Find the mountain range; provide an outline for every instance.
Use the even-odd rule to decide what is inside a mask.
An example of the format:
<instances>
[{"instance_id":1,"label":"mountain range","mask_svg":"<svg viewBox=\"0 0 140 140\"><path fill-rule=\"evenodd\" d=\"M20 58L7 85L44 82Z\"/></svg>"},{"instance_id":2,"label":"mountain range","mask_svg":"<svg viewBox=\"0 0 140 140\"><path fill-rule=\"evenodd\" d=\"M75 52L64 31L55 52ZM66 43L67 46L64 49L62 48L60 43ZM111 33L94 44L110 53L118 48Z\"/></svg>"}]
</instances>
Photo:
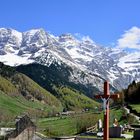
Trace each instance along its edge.
<instances>
[{"instance_id":1,"label":"mountain range","mask_svg":"<svg viewBox=\"0 0 140 140\"><path fill-rule=\"evenodd\" d=\"M112 86L116 89L120 89L125 88L133 81L140 81L140 52L128 52L118 48L104 47L97 44L92 40L88 37L79 38L71 34L63 34L59 36L55 36L49 33L42 29L35 29L24 32L19 32L13 29L7 28L0 28L0 61L7 65L16 67L18 66L17 70L24 71L20 68L20 65L28 66L35 63L45 67L51 72L52 68L58 72L62 74L66 76L68 82L76 84L83 85L88 88L89 85L94 87L101 91L103 90L103 81L108 80ZM53 77L52 81L58 78L57 77ZM26 74L31 76L28 71ZM46 76L41 75L42 79ZM59 76L59 73L56 75Z\"/></svg>"}]
</instances>

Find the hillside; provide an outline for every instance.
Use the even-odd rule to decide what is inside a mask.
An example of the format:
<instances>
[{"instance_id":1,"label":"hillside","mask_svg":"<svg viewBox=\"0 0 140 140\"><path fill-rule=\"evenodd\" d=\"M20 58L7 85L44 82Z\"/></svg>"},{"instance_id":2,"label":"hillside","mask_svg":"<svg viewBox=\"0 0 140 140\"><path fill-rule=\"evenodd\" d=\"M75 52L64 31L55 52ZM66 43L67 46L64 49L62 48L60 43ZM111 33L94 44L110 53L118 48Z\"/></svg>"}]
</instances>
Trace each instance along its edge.
<instances>
[{"instance_id":1,"label":"hillside","mask_svg":"<svg viewBox=\"0 0 140 140\"><path fill-rule=\"evenodd\" d=\"M87 86L69 81L69 76L71 72L71 69L68 67L64 65L61 65L61 68L59 65L55 64L51 64L50 67L49 67L33 63L35 64L23 65L16 67L16 70L25 74L35 81L36 82L60 100L63 106L66 110L82 110L86 108L91 109L93 109L98 103L90 99L88 96L93 97L93 92L98 92L98 90L95 86L94 89L90 84ZM87 94L87 96L86 96L83 94ZM87 93L91 93L90 95ZM83 76L84 78L84 73Z\"/></svg>"},{"instance_id":2,"label":"hillside","mask_svg":"<svg viewBox=\"0 0 140 140\"><path fill-rule=\"evenodd\" d=\"M59 101L52 95L47 91L41 87L32 80L25 75L21 73L19 73L13 68L12 67L1 64L0 66L1 72L0 71L1 77L1 90L6 93L9 94L13 93L16 97L17 93L22 93L20 94L26 98L26 99L31 100L37 100L49 104L47 105L52 105L59 106Z\"/></svg>"},{"instance_id":3,"label":"hillside","mask_svg":"<svg viewBox=\"0 0 140 140\"><path fill-rule=\"evenodd\" d=\"M52 92L53 90L54 95L53 95L49 92L43 88L41 87L31 79L25 75L16 71L14 67L7 66L2 63L0 63L0 111L2 115L2 119L0 120L14 118L15 116L23 113L27 113L33 117L38 116L38 117L45 116L50 116L55 115L55 114L64 110L82 110L88 108L88 109L92 109L99 104L92 100L81 93L71 88L71 89L67 87L59 87L57 84L53 85Z\"/></svg>"},{"instance_id":4,"label":"hillside","mask_svg":"<svg viewBox=\"0 0 140 140\"><path fill-rule=\"evenodd\" d=\"M0 118L1 122L12 120L14 120L15 117L22 114L26 113L27 114L32 118L38 117L49 116L53 115L53 113L54 113L61 110L61 107L56 107L55 105L55 108L52 108L52 106L45 104L42 103L37 101L32 101L26 100L23 96L19 95L15 96L9 96L3 92L1 90L0 93L0 114L1 114Z\"/></svg>"},{"instance_id":5,"label":"hillside","mask_svg":"<svg viewBox=\"0 0 140 140\"><path fill-rule=\"evenodd\" d=\"M62 65L56 64L58 63L52 64L48 67L40 64L34 63L32 64L25 65L21 65L17 67L16 66L16 70L20 72L25 74L36 82L41 86L50 92L55 95L54 90L53 92L52 88L54 85L59 86L65 86L70 87L73 89L75 89L83 93L87 96L92 98L94 93L99 93L99 89L96 87L95 87L88 82L88 79L87 82L89 84L80 83L77 81L73 82L70 80L70 76L72 72L73 73L72 69L66 65L60 64ZM84 79L86 76L86 74L82 72L79 71L77 74L81 79ZM96 80L92 82L96 83L95 84L100 81ZM75 78L76 79L74 76L73 79Z\"/></svg>"},{"instance_id":6,"label":"hillside","mask_svg":"<svg viewBox=\"0 0 140 140\"><path fill-rule=\"evenodd\" d=\"M7 116L8 118L15 117L15 116L25 112L25 113L29 113L32 116L36 115L39 116L42 114L42 116L54 115L54 114L59 112L62 111L63 108L60 101L55 97L32 80L23 74L16 72L14 68L7 66L6 66L1 63L0 64L0 111L3 115L1 116L4 118L6 118L2 116ZM41 112L41 114L39 113L37 112Z\"/></svg>"},{"instance_id":7,"label":"hillside","mask_svg":"<svg viewBox=\"0 0 140 140\"><path fill-rule=\"evenodd\" d=\"M96 109L94 108L100 104L91 99L86 96L80 92L71 88L65 87L66 86L56 87L54 85L53 89L55 93L55 95L61 102L64 107L64 110L74 110L76 111L81 110L85 109L83 110L89 109L89 110L93 109L91 110Z\"/></svg>"}]
</instances>

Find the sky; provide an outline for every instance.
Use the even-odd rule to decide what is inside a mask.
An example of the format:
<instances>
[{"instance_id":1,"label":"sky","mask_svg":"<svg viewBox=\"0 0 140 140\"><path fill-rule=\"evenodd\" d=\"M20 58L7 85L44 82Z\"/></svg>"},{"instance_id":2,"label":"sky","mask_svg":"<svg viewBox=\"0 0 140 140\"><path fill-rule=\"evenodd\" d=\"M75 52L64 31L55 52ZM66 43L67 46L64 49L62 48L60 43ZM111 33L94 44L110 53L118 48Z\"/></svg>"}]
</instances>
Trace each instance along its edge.
<instances>
[{"instance_id":1,"label":"sky","mask_svg":"<svg viewBox=\"0 0 140 140\"><path fill-rule=\"evenodd\" d=\"M103 46L108 46L122 48L132 49L136 49L140 50L140 0L0 0L0 28L4 27L7 28L12 28L22 32L32 29L43 28L47 31L57 36L66 33L79 34L82 36L87 36L87 38L91 38L95 42Z\"/></svg>"}]
</instances>

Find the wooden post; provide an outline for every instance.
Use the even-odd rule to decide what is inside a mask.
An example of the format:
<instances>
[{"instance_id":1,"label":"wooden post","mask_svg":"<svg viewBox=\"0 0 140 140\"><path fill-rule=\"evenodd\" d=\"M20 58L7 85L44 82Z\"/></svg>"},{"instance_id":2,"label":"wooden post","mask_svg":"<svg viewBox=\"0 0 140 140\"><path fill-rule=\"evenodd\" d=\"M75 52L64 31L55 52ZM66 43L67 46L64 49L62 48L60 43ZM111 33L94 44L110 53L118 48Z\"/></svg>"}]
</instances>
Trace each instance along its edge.
<instances>
[{"instance_id":1,"label":"wooden post","mask_svg":"<svg viewBox=\"0 0 140 140\"><path fill-rule=\"evenodd\" d=\"M109 140L109 101L107 101L106 105L107 109L106 107L106 112L104 114L104 140ZM108 98L110 94L109 91L109 85L107 81L104 83L104 96L106 96Z\"/></svg>"},{"instance_id":2,"label":"wooden post","mask_svg":"<svg viewBox=\"0 0 140 140\"><path fill-rule=\"evenodd\" d=\"M98 99L100 98L103 99L101 98L106 99L104 101L106 104L105 110L103 111L105 111L104 114L104 136L103 140L109 140L109 100L107 99L111 98L114 99L119 98L119 94L116 94L110 95L109 90L109 85L108 81L105 81L104 84L104 94L102 95L98 95L94 96Z\"/></svg>"}]
</instances>

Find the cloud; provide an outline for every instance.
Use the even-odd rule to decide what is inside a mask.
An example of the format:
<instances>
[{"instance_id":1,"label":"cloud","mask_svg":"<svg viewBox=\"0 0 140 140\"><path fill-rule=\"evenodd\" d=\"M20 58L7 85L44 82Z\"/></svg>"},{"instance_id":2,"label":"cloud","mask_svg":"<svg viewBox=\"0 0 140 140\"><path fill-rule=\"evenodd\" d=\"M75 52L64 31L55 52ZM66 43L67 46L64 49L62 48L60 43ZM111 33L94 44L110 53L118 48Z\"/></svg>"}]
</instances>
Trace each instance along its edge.
<instances>
[{"instance_id":1,"label":"cloud","mask_svg":"<svg viewBox=\"0 0 140 140\"><path fill-rule=\"evenodd\" d=\"M129 49L133 49L140 50L140 28L136 27L132 27L132 28L126 31L125 32L121 37L121 38L117 40L117 48Z\"/></svg>"},{"instance_id":2,"label":"cloud","mask_svg":"<svg viewBox=\"0 0 140 140\"><path fill-rule=\"evenodd\" d=\"M85 42L87 41L93 44L94 43L95 43L89 36L85 36L79 33L75 33L74 36L79 40Z\"/></svg>"}]
</instances>

